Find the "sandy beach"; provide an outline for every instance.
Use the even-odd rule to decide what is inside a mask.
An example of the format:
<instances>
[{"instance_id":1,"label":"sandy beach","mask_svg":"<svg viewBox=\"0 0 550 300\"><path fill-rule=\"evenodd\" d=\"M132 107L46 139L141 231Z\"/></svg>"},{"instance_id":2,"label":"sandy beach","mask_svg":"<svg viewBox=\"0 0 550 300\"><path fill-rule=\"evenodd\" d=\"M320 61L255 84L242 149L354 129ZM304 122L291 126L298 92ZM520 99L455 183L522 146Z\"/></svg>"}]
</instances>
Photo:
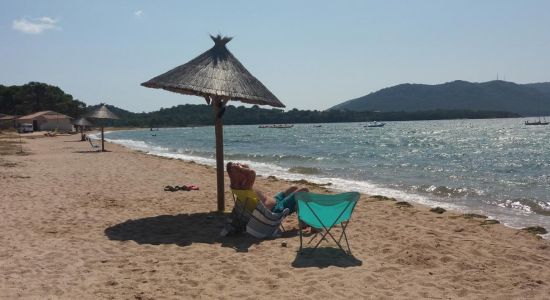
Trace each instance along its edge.
<instances>
[{"instance_id":1,"label":"sandy beach","mask_svg":"<svg viewBox=\"0 0 550 300\"><path fill-rule=\"evenodd\" d=\"M23 139L24 155L16 154L6 144L6 135L0 137L2 153L0 160L0 299L272 299L421 299L548 299L550 294L550 242L530 233L496 224L487 224L484 219L448 212L441 214L431 212L429 207L397 205L397 201L362 195L349 226L349 238L354 257L342 255L331 243L310 256L297 254L299 241L295 214L286 219L285 228L290 229L283 237L271 240L257 240L244 234L237 237L218 237L225 216L216 212L215 170L211 167L147 155L112 144L105 144L110 153L94 153L88 143L79 141L80 135L30 138ZM270 178L259 178L255 186L271 193L284 189L291 183ZM164 185L199 185L200 191L164 192ZM231 195L226 191L226 211L232 208ZM325 187L312 187L313 191L326 193Z\"/></svg>"}]
</instances>

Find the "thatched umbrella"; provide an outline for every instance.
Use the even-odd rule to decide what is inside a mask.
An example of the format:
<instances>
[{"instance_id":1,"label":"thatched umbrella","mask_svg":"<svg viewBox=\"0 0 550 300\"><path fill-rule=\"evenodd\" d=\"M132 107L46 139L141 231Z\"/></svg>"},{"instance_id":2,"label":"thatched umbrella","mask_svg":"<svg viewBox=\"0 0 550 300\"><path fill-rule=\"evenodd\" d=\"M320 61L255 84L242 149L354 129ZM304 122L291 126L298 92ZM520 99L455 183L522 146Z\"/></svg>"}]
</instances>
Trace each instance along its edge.
<instances>
[{"instance_id":1,"label":"thatched umbrella","mask_svg":"<svg viewBox=\"0 0 550 300\"><path fill-rule=\"evenodd\" d=\"M83 117L81 117L73 122L73 125L79 127L81 135L81 141L85 141L84 133L84 129L86 126L88 127L92 126L92 123L85 118Z\"/></svg>"},{"instance_id":2,"label":"thatched umbrella","mask_svg":"<svg viewBox=\"0 0 550 300\"><path fill-rule=\"evenodd\" d=\"M150 80L140 85L152 88L159 88L178 93L204 97L207 103L213 107L215 119L216 153L217 183L218 211L224 211L224 179L222 118L226 103L230 100L236 100L251 104L268 105L276 107L285 107L261 82L248 72L245 68L228 50L225 45L233 38L219 36L211 36L215 44L212 48L190 61Z\"/></svg>"},{"instance_id":3,"label":"thatched umbrella","mask_svg":"<svg viewBox=\"0 0 550 300\"><path fill-rule=\"evenodd\" d=\"M88 118L105 119L119 119L119 117L109 110L105 104L102 104L101 106L89 115L88 114ZM101 136L102 144L101 142L103 152L105 151L104 146L104 125L102 121L101 124Z\"/></svg>"}]
</instances>

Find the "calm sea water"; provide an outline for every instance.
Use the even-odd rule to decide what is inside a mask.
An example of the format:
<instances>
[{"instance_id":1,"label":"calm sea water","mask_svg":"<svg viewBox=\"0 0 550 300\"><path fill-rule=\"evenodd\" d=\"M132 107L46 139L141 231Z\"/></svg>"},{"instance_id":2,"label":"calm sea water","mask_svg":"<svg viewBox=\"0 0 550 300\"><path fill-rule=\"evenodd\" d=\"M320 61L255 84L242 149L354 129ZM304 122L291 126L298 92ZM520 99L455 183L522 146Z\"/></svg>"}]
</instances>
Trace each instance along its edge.
<instances>
[{"instance_id":1,"label":"calm sea water","mask_svg":"<svg viewBox=\"0 0 550 300\"><path fill-rule=\"evenodd\" d=\"M550 126L525 126L522 119L500 119L496 120L469 120L390 122L384 128L366 128L363 123L317 124L300 124L288 129L258 128L258 126L224 126L225 161L247 161L262 175L272 175L287 179L305 179L319 183L332 183L333 188L341 190L354 190L371 194L381 194L405 200L467 212L482 213L498 219L512 227L540 225L550 229ZM161 129L153 132L147 130L110 132L105 136L113 142L154 154L214 165L215 144L213 127Z\"/></svg>"}]
</instances>

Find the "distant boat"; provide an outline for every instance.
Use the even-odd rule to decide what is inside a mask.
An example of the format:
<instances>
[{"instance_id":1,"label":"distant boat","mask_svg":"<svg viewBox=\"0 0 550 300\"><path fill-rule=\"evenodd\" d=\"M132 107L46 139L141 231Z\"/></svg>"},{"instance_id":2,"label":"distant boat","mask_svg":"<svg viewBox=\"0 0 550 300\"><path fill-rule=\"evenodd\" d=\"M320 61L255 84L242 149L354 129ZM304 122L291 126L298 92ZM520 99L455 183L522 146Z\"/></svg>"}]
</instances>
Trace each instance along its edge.
<instances>
[{"instance_id":1,"label":"distant boat","mask_svg":"<svg viewBox=\"0 0 550 300\"><path fill-rule=\"evenodd\" d=\"M271 125L260 125L259 128L277 128L282 129L287 128L291 128L295 125L291 124L273 124Z\"/></svg>"},{"instance_id":2,"label":"distant boat","mask_svg":"<svg viewBox=\"0 0 550 300\"><path fill-rule=\"evenodd\" d=\"M370 122L364 127L382 127L387 123L381 122L373 121L375 122Z\"/></svg>"},{"instance_id":3,"label":"distant boat","mask_svg":"<svg viewBox=\"0 0 550 300\"><path fill-rule=\"evenodd\" d=\"M544 117L544 121L541 121L540 116L538 120L539 121L531 121L533 122L525 121L524 124L527 125L548 125L549 123L549 121L548 123Z\"/></svg>"}]
</instances>

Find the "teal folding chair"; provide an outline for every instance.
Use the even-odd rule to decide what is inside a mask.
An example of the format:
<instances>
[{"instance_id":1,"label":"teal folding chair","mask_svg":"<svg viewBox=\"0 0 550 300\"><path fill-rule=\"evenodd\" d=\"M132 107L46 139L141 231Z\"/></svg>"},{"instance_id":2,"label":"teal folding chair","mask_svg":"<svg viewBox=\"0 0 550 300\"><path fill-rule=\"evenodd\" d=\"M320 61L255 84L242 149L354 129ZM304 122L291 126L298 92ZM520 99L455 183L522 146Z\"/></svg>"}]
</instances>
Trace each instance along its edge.
<instances>
[{"instance_id":1,"label":"teal folding chair","mask_svg":"<svg viewBox=\"0 0 550 300\"><path fill-rule=\"evenodd\" d=\"M320 234L321 238L313 248L312 252L316 250L321 242L329 236L338 246L344 253L351 255L351 251L346 233L346 229L356 204L360 197L360 194L356 192L350 192L330 195L324 194L319 194L304 192L299 192L294 195L297 202L297 212L298 220L310 226L319 230L310 240L308 243L309 244L314 240L316 236ZM340 224L342 231L338 239L330 231ZM303 235L301 225L300 227L300 253L302 253L303 245ZM347 251L343 248L341 242L343 237L347 247Z\"/></svg>"}]
</instances>

